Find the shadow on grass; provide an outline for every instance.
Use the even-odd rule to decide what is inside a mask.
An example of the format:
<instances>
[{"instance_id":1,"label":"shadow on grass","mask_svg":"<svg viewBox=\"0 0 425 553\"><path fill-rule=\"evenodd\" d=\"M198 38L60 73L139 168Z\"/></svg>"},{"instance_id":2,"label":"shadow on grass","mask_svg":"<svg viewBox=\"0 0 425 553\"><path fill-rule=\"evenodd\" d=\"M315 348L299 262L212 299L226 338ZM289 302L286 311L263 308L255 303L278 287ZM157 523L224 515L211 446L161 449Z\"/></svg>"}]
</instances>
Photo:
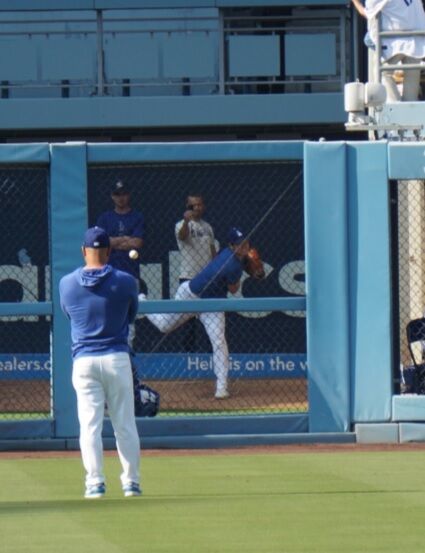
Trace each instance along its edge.
<instances>
[{"instance_id":1,"label":"shadow on grass","mask_svg":"<svg viewBox=\"0 0 425 553\"><path fill-rule=\"evenodd\" d=\"M42 512L90 512L102 508L103 510L112 509L116 510L121 508L126 510L133 508L140 508L141 498L123 499L125 498L114 498L108 499L104 498L95 500L95 499L88 500L84 499L52 500L35 500L0 502L0 517L18 513L27 514L31 512L41 513Z\"/></svg>"},{"instance_id":2,"label":"shadow on grass","mask_svg":"<svg viewBox=\"0 0 425 553\"><path fill-rule=\"evenodd\" d=\"M291 491L256 493L237 493L174 495L146 495L140 498L107 497L99 499L88 500L83 498L73 499L51 500L0 501L0 517L18 513L41 512L81 512L85 511L89 512L100 508L104 510L112 509L115 511L120 508L124 510L146 508L162 503L186 503L194 501L231 500L286 497L297 496L329 496L362 495L369 496L399 494L423 494L425 490L393 489L395 490L350 490L328 491Z\"/></svg>"}]
</instances>

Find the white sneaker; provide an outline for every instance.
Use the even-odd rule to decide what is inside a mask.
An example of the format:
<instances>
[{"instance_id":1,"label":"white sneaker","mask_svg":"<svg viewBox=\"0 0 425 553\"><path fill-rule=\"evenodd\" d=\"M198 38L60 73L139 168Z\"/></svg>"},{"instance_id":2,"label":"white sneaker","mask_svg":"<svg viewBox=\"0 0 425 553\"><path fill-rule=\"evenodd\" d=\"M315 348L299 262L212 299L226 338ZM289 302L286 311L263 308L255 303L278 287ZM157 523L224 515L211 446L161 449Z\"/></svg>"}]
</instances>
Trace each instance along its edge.
<instances>
[{"instance_id":1,"label":"white sneaker","mask_svg":"<svg viewBox=\"0 0 425 553\"><path fill-rule=\"evenodd\" d=\"M218 389L215 394L215 398L218 399L225 399L229 397L230 397L230 395L227 389L225 388L221 389Z\"/></svg>"},{"instance_id":2,"label":"white sneaker","mask_svg":"<svg viewBox=\"0 0 425 553\"><path fill-rule=\"evenodd\" d=\"M127 497L137 497L142 495L142 491L138 483L134 482L128 482L123 488L124 496Z\"/></svg>"},{"instance_id":3,"label":"white sneaker","mask_svg":"<svg viewBox=\"0 0 425 553\"><path fill-rule=\"evenodd\" d=\"M87 499L96 499L101 498L105 496L105 491L106 491L104 483L98 483L100 484L91 485L86 487L86 489L84 497Z\"/></svg>"},{"instance_id":4,"label":"white sneaker","mask_svg":"<svg viewBox=\"0 0 425 553\"><path fill-rule=\"evenodd\" d=\"M138 300L140 301L144 301L148 299L147 298L146 294L142 293L141 292L138 296Z\"/></svg>"}]
</instances>

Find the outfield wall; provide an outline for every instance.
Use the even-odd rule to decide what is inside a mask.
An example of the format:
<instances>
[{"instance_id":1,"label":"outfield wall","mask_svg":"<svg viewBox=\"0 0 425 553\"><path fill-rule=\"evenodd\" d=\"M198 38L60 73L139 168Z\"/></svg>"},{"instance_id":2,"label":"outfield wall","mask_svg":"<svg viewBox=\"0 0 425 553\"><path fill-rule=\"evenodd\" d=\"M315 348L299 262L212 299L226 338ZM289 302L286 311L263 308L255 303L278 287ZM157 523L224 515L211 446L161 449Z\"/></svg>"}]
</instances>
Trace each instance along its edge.
<instances>
[{"instance_id":1,"label":"outfield wall","mask_svg":"<svg viewBox=\"0 0 425 553\"><path fill-rule=\"evenodd\" d=\"M385 142L373 143L305 143L262 142L258 143L148 144L45 144L0 146L0 164L34 163L48 166L50 173L52 301L14 304L0 303L0 315L53 315L52 352L53 397L51 419L42 421L9 421L0 423L0 439L43 438L73 440L78 434L74 393L71 387L71 370L69 325L60 311L58 299L58 284L60 277L80 264L80 241L87 223L87 166L94 163L215 161L230 160L304 160L306 296L204 301L202 310L307 310L308 414L207 418L201 421L189 417L173 420L139 420L139 428L146 444L155 443L160 445L200 443L199 436L208 436L208 444L233 443L273 443L300 435L350 436L355 423L390 423L393 419L392 315L390 245L389 178L418 178L423 171L421 146L389 145ZM177 310L174 300L149 301L142 309L149 312ZM183 307L180 302L178 309L197 310L197 306L189 303ZM111 436L111 428L106 424L105 437Z\"/></svg>"}]
</instances>

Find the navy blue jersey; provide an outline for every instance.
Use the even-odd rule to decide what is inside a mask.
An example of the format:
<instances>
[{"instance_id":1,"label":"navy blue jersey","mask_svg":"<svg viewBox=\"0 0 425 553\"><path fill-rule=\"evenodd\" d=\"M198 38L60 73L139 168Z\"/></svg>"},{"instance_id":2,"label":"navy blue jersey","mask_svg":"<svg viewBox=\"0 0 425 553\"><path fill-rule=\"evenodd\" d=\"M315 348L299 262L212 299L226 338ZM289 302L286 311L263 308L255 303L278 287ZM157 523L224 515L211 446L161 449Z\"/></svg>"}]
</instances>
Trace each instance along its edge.
<instances>
[{"instance_id":1,"label":"navy blue jersey","mask_svg":"<svg viewBox=\"0 0 425 553\"><path fill-rule=\"evenodd\" d=\"M143 239L145 235L145 224L143 215L139 212L132 209L132 210L125 214L119 214L112 210L105 212L100 215L96 224L105 230L110 237L129 236ZM130 259L128 250L117 250L113 249L109 259L109 264L118 269L128 273L139 279L139 259Z\"/></svg>"},{"instance_id":2,"label":"navy blue jersey","mask_svg":"<svg viewBox=\"0 0 425 553\"><path fill-rule=\"evenodd\" d=\"M80 268L62 278L59 285L60 298L62 310L71 322L72 354L74 358L85 355L101 355L117 352L129 352L128 339L128 327L135 319L138 307L138 292L137 281L131 275L113 268L109 265L105 265L102 269L91 269L87 270Z\"/></svg>"},{"instance_id":3,"label":"navy blue jersey","mask_svg":"<svg viewBox=\"0 0 425 553\"><path fill-rule=\"evenodd\" d=\"M225 248L203 269L190 281L189 287L193 293L203 298L226 298L229 284L236 284L240 279L243 271L241 262L230 248Z\"/></svg>"}]
</instances>

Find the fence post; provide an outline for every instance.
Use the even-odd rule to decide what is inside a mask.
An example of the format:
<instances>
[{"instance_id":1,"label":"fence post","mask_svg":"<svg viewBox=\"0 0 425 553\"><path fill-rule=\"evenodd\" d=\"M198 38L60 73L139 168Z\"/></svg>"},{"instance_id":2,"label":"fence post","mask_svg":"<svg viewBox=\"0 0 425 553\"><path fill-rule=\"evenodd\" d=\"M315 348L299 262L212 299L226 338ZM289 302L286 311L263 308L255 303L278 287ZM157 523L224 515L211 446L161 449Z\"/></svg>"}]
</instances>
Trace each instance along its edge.
<instances>
[{"instance_id":1,"label":"fence post","mask_svg":"<svg viewBox=\"0 0 425 553\"><path fill-rule=\"evenodd\" d=\"M392 332L390 222L390 207L387 162L387 146L385 142L353 143L347 145L347 170L349 217L350 285L351 387L351 414L352 422L382 422L391 420L391 408L393 373L392 375Z\"/></svg>"},{"instance_id":2,"label":"fence post","mask_svg":"<svg viewBox=\"0 0 425 553\"><path fill-rule=\"evenodd\" d=\"M305 174L305 242L307 298L307 350L309 389L309 432L341 432L350 430L350 392L349 388L350 368L350 360L348 256L348 217L346 171L346 145L342 143L306 143L304 160Z\"/></svg>"},{"instance_id":3,"label":"fence post","mask_svg":"<svg viewBox=\"0 0 425 553\"><path fill-rule=\"evenodd\" d=\"M53 314L52 353L53 405L56 438L78 437L78 426L76 400L71 381L72 364L69 322L61 312L58 287L61 277L82 264L81 249L82 238L87 225L87 160L85 143L51 144L51 169L50 188L52 291Z\"/></svg>"}]
</instances>

